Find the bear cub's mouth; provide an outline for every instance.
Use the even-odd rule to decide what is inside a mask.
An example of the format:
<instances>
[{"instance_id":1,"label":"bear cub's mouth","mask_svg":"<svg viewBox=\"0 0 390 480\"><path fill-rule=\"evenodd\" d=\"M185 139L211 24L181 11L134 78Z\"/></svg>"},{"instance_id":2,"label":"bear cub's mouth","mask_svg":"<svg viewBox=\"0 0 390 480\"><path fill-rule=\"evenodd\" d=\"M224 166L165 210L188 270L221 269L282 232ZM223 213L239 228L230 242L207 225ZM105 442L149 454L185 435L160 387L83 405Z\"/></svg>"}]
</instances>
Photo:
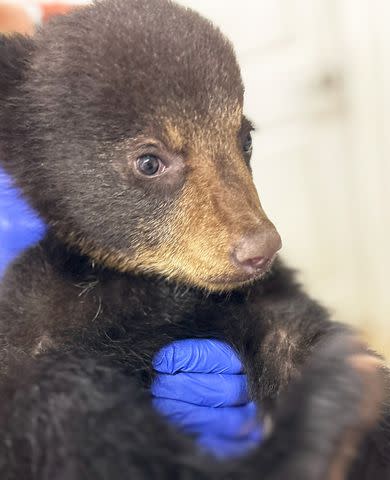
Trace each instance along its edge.
<instances>
[{"instance_id":1,"label":"bear cub's mouth","mask_svg":"<svg viewBox=\"0 0 390 480\"><path fill-rule=\"evenodd\" d=\"M235 287L243 286L252 282L260 280L268 274L272 268L272 266L277 256L277 252L273 257L269 259L267 258L261 265L261 267L253 271L249 271L245 273L240 273L229 275L222 275L210 277L205 281L210 284L215 285L217 288L223 286L227 288L230 286L234 288Z\"/></svg>"}]
</instances>

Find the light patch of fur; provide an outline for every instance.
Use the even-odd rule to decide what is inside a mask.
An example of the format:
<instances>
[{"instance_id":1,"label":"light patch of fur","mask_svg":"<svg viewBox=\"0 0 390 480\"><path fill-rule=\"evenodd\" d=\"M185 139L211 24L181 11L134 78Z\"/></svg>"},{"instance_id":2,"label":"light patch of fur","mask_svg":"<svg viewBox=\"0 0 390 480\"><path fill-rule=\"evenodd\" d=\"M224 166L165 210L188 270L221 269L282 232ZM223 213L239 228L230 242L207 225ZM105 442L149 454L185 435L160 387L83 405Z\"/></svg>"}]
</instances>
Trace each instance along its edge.
<instances>
[{"instance_id":1,"label":"light patch of fur","mask_svg":"<svg viewBox=\"0 0 390 480\"><path fill-rule=\"evenodd\" d=\"M283 388L290 383L291 379L297 376L298 372L296 366L296 353L299 347L295 338L289 334L286 330L278 328L269 332L264 339L261 348L266 356L270 358L275 358L275 361L283 357L283 362L279 364L278 373L281 388Z\"/></svg>"},{"instance_id":2,"label":"light patch of fur","mask_svg":"<svg viewBox=\"0 0 390 480\"><path fill-rule=\"evenodd\" d=\"M54 346L54 344L52 340L49 336L45 335L43 335L40 339L33 351L33 355L36 356L45 352Z\"/></svg>"},{"instance_id":3,"label":"light patch of fur","mask_svg":"<svg viewBox=\"0 0 390 480\"><path fill-rule=\"evenodd\" d=\"M182 151L184 144L184 139L180 132L180 129L170 120L165 120L165 128L166 142L173 151Z\"/></svg>"}]
</instances>

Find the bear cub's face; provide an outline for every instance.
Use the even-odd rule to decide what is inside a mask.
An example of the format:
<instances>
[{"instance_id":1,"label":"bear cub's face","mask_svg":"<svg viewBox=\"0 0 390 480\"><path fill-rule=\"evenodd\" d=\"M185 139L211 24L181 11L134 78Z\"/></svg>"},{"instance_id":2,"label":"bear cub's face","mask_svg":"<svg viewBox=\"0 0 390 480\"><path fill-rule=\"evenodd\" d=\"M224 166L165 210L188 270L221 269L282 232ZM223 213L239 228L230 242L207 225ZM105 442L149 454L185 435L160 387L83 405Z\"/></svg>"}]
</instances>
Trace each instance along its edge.
<instances>
[{"instance_id":1,"label":"bear cub's face","mask_svg":"<svg viewBox=\"0 0 390 480\"><path fill-rule=\"evenodd\" d=\"M14 90L7 99L0 99L0 115L6 116L11 129L1 128L0 134L6 167L57 235L65 242L77 247L96 261L118 270L150 272L213 291L229 290L261 276L267 270L280 247L280 237L262 209L252 180L249 162L252 148L250 122L243 116L243 89L239 70L231 45L215 27L195 13L164 0L109 0L74 11L71 15L56 19L39 31L26 47Z\"/></svg>"}]
</instances>

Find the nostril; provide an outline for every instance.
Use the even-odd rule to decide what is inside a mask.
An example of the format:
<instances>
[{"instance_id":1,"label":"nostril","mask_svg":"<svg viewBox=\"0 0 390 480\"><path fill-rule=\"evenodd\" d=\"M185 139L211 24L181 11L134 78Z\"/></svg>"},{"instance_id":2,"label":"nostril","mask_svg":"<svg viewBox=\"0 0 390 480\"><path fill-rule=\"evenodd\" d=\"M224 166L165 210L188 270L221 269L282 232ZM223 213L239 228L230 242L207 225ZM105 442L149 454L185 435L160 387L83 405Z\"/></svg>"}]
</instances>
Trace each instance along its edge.
<instances>
[{"instance_id":1,"label":"nostril","mask_svg":"<svg viewBox=\"0 0 390 480\"><path fill-rule=\"evenodd\" d=\"M254 269L258 269L262 267L266 264L268 263L269 259L266 257L261 256L257 256L257 257L250 258L245 260L241 262L242 265L250 267Z\"/></svg>"}]
</instances>

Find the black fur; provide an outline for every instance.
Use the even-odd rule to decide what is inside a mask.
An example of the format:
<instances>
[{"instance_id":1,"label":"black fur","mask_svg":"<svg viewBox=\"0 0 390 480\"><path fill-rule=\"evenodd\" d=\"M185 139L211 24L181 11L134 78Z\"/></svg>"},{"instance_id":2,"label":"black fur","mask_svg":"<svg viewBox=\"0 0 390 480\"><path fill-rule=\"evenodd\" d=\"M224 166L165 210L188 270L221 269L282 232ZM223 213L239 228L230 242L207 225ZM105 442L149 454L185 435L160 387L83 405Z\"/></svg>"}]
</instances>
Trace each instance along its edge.
<instances>
[{"instance_id":1,"label":"black fur","mask_svg":"<svg viewBox=\"0 0 390 480\"><path fill-rule=\"evenodd\" d=\"M9 268L0 288L0 371L0 477L5 480L194 479L383 479L390 478L390 432L387 402L376 416L382 381L374 369L357 368L352 359L366 359L364 349L347 327L330 321L327 312L303 292L291 272L277 260L267 277L227 293L211 293L154 272L118 271L83 254L83 242L91 242L93 249L124 251L135 256L139 248L153 249L164 242L160 230L178 204L187 170L177 183L149 188L132 176L117 176L114 164L125 165L127 140L141 134L159 136L161 118L183 125L198 123L212 131L216 122L212 112L221 112L231 98L242 104L242 80L230 46L216 29L196 14L163 0L113 0L88 7L52 22L31 40L16 37L0 40L0 131L1 161L50 226L46 239L22 254ZM197 449L192 439L175 430L154 412L148 391L153 375L151 361L156 351L174 339L197 337L224 339L237 349L247 369L252 396L272 422L272 430L261 447L238 461L218 462Z\"/></svg>"}]
</instances>

